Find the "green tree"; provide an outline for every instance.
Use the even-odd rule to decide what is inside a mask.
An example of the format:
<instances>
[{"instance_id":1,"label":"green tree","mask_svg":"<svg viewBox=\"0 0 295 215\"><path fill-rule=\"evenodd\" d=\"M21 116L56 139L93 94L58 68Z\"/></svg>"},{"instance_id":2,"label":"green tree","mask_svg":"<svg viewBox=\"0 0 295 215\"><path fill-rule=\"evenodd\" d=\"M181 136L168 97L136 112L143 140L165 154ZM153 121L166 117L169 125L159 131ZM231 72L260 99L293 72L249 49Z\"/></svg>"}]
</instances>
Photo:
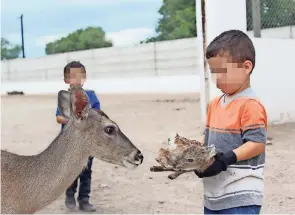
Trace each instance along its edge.
<instances>
[{"instance_id":1,"label":"green tree","mask_svg":"<svg viewBox=\"0 0 295 215\"><path fill-rule=\"evenodd\" d=\"M261 28L263 29L267 28L282 27L286 26L295 25L295 1L293 0L260 0L260 4L261 24ZM252 1L250 0L246 0L247 6L247 30L252 30L253 28L252 7Z\"/></svg>"},{"instance_id":2,"label":"green tree","mask_svg":"<svg viewBox=\"0 0 295 215\"><path fill-rule=\"evenodd\" d=\"M142 43L176 39L193 37L197 36L196 21L195 0L163 0L163 3L158 12L162 16L159 20L155 30L157 35L146 40L141 42ZM260 0L261 8L261 27L266 28L281 27L291 25L295 25L295 0ZM246 0L247 16L247 30L252 30L253 28L252 9L251 0Z\"/></svg>"},{"instance_id":3,"label":"green tree","mask_svg":"<svg viewBox=\"0 0 295 215\"><path fill-rule=\"evenodd\" d=\"M6 39L1 37L1 60L8 59L13 59L18 58L21 52L21 46L19 45L13 45Z\"/></svg>"},{"instance_id":4,"label":"green tree","mask_svg":"<svg viewBox=\"0 0 295 215\"><path fill-rule=\"evenodd\" d=\"M79 29L72 33L71 33L67 36L53 42L46 44L45 51L47 55L52 54L68 52L91 49L97 48L110 47L112 46L112 42L106 40L105 33L102 28L98 27L88 27L85 29Z\"/></svg>"},{"instance_id":5,"label":"green tree","mask_svg":"<svg viewBox=\"0 0 295 215\"><path fill-rule=\"evenodd\" d=\"M197 36L196 27L196 21L195 0L163 0L163 4L158 12L162 16L158 22L156 29L157 36L148 39L144 42L151 42L176 39L193 37Z\"/></svg>"}]
</instances>

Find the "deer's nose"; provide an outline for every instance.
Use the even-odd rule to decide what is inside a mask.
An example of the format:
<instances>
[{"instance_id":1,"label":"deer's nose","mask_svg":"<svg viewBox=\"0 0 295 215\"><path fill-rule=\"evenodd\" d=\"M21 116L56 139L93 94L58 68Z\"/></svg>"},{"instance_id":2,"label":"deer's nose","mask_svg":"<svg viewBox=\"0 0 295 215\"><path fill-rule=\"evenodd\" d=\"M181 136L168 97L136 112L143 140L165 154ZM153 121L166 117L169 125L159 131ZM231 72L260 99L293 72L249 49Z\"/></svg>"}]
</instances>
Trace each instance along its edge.
<instances>
[{"instance_id":1,"label":"deer's nose","mask_svg":"<svg viewBox=\"0 0 295 215\"><path fill-rule=\"evenodd\" d=\"M143 161L144 157L141 152L142 151L138 150L135 156L135 160L140 162L141 164Z\"/></svg>"}]
</instances>

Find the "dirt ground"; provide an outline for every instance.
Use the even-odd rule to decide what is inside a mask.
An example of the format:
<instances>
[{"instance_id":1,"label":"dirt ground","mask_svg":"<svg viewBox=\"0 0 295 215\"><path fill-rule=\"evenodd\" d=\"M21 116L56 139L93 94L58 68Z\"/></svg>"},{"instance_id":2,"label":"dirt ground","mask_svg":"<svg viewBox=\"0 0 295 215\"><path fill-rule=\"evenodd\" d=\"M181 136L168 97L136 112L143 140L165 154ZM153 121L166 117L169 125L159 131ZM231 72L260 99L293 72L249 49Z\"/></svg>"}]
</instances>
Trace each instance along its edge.
<instances>
[{"instance_id":1,"label":"dirt ground","mask_svg":"<svg viewBox=\"0 0 295 215\"><path fill-rule=\"evenodd\" d=\"M121 129L143 153L145 157L143 165L134 170L129 170L106 163L95 159L93 166L91 201L97 208L97 213L202 213L203 189L201 181L192 173L181 176L173 181L169 180L166 173L154 173L149 171L150 166L156 164L154 158L158 150L170 133L177 131L181 135L190 138L197 138L200 134L200 112L198 94L168 95L156 95L140 94L136 95L98 95L101 101L102 108L113 120L117 122ZM16 153L29 155L38 153L45 149L60 131L60 126L55 122L56 96L4 96L2 100L1 137L2 148ZM267 158L265 172L265 198L262 213L295 213L295 123L271 127L270 134L274 138L273 144L267 146ZM64 207L64 194L54 202L38 213L82 213L78 210L70 211Z\"/></svg>"}]
</instances>

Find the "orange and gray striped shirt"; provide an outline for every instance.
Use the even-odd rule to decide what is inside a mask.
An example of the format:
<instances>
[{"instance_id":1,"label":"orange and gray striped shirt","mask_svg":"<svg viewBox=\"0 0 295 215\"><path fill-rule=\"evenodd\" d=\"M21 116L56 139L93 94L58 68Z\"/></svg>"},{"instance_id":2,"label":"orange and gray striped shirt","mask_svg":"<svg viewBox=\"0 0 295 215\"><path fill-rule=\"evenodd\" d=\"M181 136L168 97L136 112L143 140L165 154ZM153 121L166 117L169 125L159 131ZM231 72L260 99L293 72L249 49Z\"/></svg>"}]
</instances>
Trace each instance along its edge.
<instances>
[{"instance_id":1,"label":"orange and gray striped shirt","mask_svg":"<svg viewBox=\"0 0 295 215\"><path fill-rule=\"evenodd\" d=\"M267 116L265 108L257 98L251 86L243 91L230 97L223 95L213 99L209 105L207 117L206 128L204 132L205 140L205 144L210 147L214 145L217 151L225 153L238 147L249 141L257 142L262 144L266 143ZM263 180L263 172L265 161L265 153L248 160L240 161L228 167L228 169L215 176L203 179L204 191L204 206L212 210L221 210L236 207L254 205L262 205L264 185Z\"/></svg>"}]
</instances>

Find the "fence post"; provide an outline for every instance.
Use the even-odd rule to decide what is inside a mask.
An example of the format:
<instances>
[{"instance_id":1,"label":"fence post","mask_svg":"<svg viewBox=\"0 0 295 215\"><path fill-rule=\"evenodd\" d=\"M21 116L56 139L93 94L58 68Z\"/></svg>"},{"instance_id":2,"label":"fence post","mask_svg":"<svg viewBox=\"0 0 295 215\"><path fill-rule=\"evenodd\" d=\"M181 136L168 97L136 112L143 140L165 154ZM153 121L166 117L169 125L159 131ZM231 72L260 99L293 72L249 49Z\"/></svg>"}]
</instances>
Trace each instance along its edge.
<instances>
[{"instance_id":1,"label":"fence post","mask_svg":"<svg viewBox=\"0 0 295 215\"><path fill-rule=\"evenodd\" d=\"M7 81L10 81L11 77L10 78L11 73L10 75L11 72L10 71L10 61L8 60L6 60L7 64Z\"/></svg>"},{"instance_id":2,"label":"fence post","mask_svg":"<svg viewBox=\"0 0 295 215\"><path fill-rule=\"evenodd\" d=\"M200 71L200 95L201 117L201 129L204 130L206 121L207 111L207 106L209 103L209 85L208 74L207 63L205 57L206 44L207 40L206 27L206 23L205 4L205 0L197 0L196 3L196 13L197 35L197 41L199 41L200 53L201 53L199 57Z\"/></svg>"},{"instance_id":3,"label":"fence post","mask_svg":"<svg viewBox=\"0 0 295 215\"><path fill-rule=\"evenodd\" d=\"M259 37L260 39L261 35L261 21L260 4L260 0L252 0L252 13L253 27L254 37Z\"/></svg>"},{"instance_id":4,"label":"fence post","mask_svg":"<svg viewBox=\"0 0 295 215\"><path fill-rule=\"evenodd\" d=\"M93 79L94 75L95 71L96 73L95 68L95 62L94 64L95 60L94 51L97 49L91 49L91 65L90 63L91 67L91 70L90 68L91 73L90 74L90 78Z\"/></svg>"},{"instance_id":5,"label":"fence post","mask_svg":"<svg viewBox=\"0 0 295 215\"><path fill-rule=\"evenodd\" d=\"M157 48L156 43L158 42L153 42L154 56L154 63L155 75L158 76L158 72L157 69L158 71L157 66L157 49L156 51Z\"/></svg>"},{"instance_id":6,"label":"fence post","mask_svg":"<svg viewBox=\"0 0 295 215\"><path fill-rule=\"evenodd\" d=\"M46 68L44 72L44 77L45 81L48 81L48 70Z\"/></svg>"}]
</instances>

